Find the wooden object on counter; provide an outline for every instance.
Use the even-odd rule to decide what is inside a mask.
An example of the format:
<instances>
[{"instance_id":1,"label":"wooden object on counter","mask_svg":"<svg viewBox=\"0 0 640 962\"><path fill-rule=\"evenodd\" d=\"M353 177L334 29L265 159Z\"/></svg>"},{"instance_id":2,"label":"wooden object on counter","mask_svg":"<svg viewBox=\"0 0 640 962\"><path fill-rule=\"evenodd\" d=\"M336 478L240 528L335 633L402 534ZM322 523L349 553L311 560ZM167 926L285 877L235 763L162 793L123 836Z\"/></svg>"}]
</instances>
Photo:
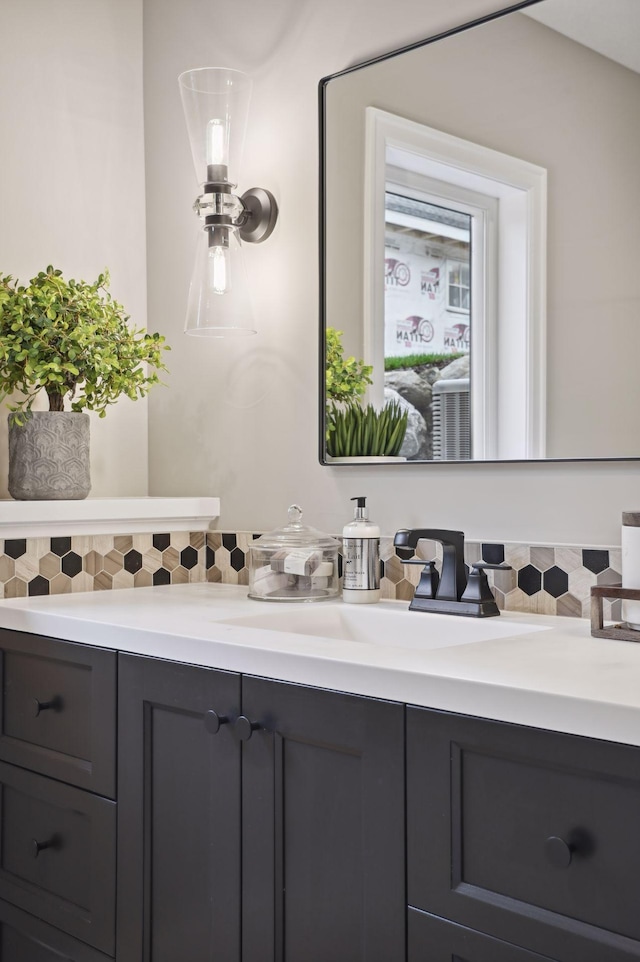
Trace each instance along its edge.
<instances>
[{"instance_id":1,"label":"wooden object on counter","mask_svg":"<svg viewBox=\"0 0 640 962\"><path fill-rule=\"evenodd\" d=\"M591 636L640 643L640 630L627 627L626 623L604 626L603 603L605 599L613 600L622 599L636 601L640 601L640 589L624 588L620 585L609 585L605 586L592 586L591 591Z\"/></svg>"}]
</instances>

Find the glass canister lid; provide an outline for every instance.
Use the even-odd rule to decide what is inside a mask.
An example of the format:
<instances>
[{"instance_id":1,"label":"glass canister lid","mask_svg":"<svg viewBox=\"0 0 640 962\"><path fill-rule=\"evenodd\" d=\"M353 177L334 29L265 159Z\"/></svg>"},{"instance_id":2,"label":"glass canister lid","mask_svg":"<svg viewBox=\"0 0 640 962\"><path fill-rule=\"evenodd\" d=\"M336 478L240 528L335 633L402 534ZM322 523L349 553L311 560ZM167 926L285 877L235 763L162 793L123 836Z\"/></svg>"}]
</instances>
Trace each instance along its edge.
<instances>
[{"instance_id":1,"label":"glass canister lid","mask_svg":"<svg viewBox=\"0 0 640 962\"><path fill-rule=\"evenodd\" d=\"M265 534L253 542L252 547L263 549L277 549L288 546L299 548L329 548L338 549L340 546L338 541L330 536L302 523L302 509L297 505L291 505L288 509L289 524Z\"/></svg>"}]
</instances>

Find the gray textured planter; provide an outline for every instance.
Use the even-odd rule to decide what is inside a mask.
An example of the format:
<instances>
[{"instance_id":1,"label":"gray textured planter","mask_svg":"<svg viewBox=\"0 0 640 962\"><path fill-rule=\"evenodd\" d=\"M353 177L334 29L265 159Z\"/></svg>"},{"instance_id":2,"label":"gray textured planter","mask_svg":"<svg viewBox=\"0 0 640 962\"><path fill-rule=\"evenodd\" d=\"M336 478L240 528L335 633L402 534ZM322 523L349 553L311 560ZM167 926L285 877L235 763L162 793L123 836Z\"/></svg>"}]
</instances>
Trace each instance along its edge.
<instances>
[{"instance_id":1,"label":"gray textured planter","mask_svg":"<svg viewBox=\"0 0 640 962\"><path fill-rule=\"evenodd\" d=\"M77 500L86 498L91 488L89 455L90 421L88 414L71 412L33 412L30 418L21 426L13 425L9 416L9 492L15 500Z\"/></svg>"}]
</instances>

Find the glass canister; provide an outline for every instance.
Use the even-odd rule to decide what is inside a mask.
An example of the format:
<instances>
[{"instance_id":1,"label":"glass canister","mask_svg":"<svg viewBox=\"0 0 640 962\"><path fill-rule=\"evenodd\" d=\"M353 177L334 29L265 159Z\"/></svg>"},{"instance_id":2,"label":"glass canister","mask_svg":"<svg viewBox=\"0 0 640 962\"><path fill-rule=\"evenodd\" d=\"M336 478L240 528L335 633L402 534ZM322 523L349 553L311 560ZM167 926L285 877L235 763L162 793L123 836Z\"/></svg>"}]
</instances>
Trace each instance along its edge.
<instances>
[{"instance_id":1,"label":"glass canister","mask_svg":"<svg viewBox=\"0 0 640 962\"><path fill-rule=\"evenodd\" d=\"M337 597L339 593L338 556L340 544L337 540L302 523L302 510L298 505L291 505L288 510L289 523L283 527L266 534L253 542L249 548L249 597L258 600L270 601L313 602Z\"/></svg>"}]
</instances>

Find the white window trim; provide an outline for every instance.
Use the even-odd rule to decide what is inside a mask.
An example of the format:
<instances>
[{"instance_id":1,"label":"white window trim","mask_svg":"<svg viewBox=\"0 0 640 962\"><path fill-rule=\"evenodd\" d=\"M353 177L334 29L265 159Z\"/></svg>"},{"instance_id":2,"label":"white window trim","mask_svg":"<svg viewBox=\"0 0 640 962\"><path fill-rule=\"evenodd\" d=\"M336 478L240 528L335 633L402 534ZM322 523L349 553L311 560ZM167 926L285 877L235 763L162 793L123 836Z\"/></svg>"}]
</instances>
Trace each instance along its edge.
<instances>
[{"instance_id":1,"label":"white window trim","mask_svg":"<svg viewBox=\"0 0 640 962\"><path fill-rule=\"evenodd\" d=\"M416 167L433 177L469 187L482 183L483 192L492 184L500 203L500 217L520 226L520 243L504 243L504 233L498 225L499 242L498 319L500 334L497 343L497 376L485 376L485 388L495 383L499 400L492 399L485 410L486 438L497 434L497 441L486 444L484 453L474 449L474 458L532 459L545 457L546 423L546 169L461 139L370 106L366 110L364 254L364 359L375 366L378 335L384 324L384 196L389 148L415 155ZM485 359L485 367L492 352L488 350ZM496 419L489 414L493 405Z\"/></svg>"}]
</instances>

